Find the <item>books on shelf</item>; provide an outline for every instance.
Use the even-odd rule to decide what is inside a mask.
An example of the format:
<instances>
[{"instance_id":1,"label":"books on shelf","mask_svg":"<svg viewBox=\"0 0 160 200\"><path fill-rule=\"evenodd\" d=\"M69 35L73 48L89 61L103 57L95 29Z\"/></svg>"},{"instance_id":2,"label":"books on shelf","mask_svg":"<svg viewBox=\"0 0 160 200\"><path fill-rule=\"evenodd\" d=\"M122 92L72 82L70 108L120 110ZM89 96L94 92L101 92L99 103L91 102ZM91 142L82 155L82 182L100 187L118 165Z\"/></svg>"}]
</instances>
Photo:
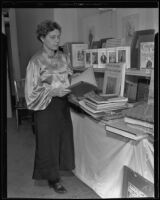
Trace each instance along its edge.
<instances>
[{"instance_id":1,"label":"books on shelf","mask_svg":"<svg viewBox=\"0 0 160 200\"><path fill-rule=\"evenodd\" d=\"M122 39L120 38L111 38L113 39L108 39L106 42L106 48L114 47L121 46L122 42Z\"/></svg>"},{"instance_id":2,"label":"books on shelf","mask_svg":"<svg viewBox=\"0 0 160 200\"><path fill-rule=\"evenodd\" d=\"M106 126L106 130L113 133L120 135L124 137L126 137L133 140L140 140L144 138L148 137L148 134L147 134L143 131L138 130L130 127L125 123L123 119L119 119L117 120L112 120L107 122L105 128Z\"/></svg>"},{"instance_id":3,"label":"books on shelf","mask_svg":"<svg viewBox=\"0 0 160 200\"><path fill-rule=\"evenodd\" d=\"M141 42L140 45L140 68L154 68L154 42Z\"/></svg>"},{"instance_id":4,"label":"books on shelf","mask_svg":"<svg viewBox=\"0 0 160 200\"><path fill-rule=\"evenodd\" d=\"M133 124L139 126L146 127L147 128L154 129L154 123L152 123L141 120L129 117L124 117L124 121L129 124Z\"/></svg>"},{"instance_id":5,"label":"books on shelf","mask_svg":"<svg viewBox=\"0 0 160 200\"><path fill-rule=\"evenodd\" d=\"M117 63L113 64L113 63L111 64L107 64L104 76L103 93L104 94L113 94L119 96L124 96L125 77L125 64L121 63Z\"/></svg>"},{"instance_id":6,"label":"books on shelf","mask_svg":"<svg viewBox=\"0 0 160 200\"><path fill-rule=\"evenodd\" d=\"M137 93L137 82L134 82L129 80L125 80L125 83L124 96L128 97L128 100L133 102L136 101Z\"/></svg>"}]
</instances>

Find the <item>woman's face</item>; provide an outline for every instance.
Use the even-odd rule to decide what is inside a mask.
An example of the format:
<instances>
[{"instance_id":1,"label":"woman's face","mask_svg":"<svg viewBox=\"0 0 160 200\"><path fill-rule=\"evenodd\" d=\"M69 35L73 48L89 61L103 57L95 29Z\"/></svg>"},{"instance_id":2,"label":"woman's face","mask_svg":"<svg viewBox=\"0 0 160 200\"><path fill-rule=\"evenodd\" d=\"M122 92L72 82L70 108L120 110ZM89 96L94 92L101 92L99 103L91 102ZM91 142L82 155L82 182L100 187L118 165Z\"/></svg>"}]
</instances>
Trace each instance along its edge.
<instances>
[{"instance_id":1,"label":"woman's face","mask_svg":"<svg viewBox=\"0 0 160 200\"><path fill-rule=\"evenodd\" d=\"M42 41L44 46L51 50L57 50L59 46L60 38L61 33L60 32L58 29L56 29L50 32L44 37L41 38Z\"/></svg>"}]
</instances>

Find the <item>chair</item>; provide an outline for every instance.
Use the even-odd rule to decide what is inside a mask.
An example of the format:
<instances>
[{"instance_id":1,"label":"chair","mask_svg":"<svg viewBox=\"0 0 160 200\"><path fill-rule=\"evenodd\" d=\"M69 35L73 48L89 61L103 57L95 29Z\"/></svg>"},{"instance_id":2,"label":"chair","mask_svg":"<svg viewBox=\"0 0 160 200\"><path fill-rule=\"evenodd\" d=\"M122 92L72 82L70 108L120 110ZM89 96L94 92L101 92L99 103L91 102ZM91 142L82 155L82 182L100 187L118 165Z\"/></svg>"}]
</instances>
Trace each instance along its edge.
<instances>
[{"instance_id":1,"label":"chair","mask_svg":"<svg viewBox=\"0 0 160 200\"><path fill-rule=\"evenodd\" d=\"M25 99L24 93L25 79L22 79L18 80L14 80L15 96L15 103L16 101L15 105L16 119L17 128L18 130L19 126L22 122L22 120L27 119L31 119L31 122L33 133L35 132L34 126L34 122L33 111L29 110L27 107L27 105Z\"/></svg>"}]
</instances>

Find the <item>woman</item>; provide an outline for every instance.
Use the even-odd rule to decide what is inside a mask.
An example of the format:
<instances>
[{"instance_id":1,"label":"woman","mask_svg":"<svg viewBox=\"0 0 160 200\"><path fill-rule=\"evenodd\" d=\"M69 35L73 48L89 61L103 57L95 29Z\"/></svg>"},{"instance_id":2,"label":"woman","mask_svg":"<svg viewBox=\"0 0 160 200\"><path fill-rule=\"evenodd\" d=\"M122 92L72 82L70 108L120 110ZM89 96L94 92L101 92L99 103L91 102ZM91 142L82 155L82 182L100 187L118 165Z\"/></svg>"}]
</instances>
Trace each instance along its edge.
<instances>
[{"instance_id":1,"label":"woman","mask_svg":"<svg viewBox=\"0 0 160 200\"><path fill-rule=\"evenodd\" d=\"M72 75L72 71L69 59L64 53L59 50L59 46L61 31L61 27L55 22L48 20L37 26L37 39L42 43L42 47L30 60L26 71L25 92L25 96L28 108L34 111L36 135L36 140L35 161L34 166L33 179L40 180L47 180L50 187L52 187L57 193L63 193L67 191L60 182L60 177L59 170L71 170L75 168L74 158L73 130L69 107L67 99L67 94L71 91L66 88L70 85L69 80L69 76Z\"/></svg>"}]
</instances>

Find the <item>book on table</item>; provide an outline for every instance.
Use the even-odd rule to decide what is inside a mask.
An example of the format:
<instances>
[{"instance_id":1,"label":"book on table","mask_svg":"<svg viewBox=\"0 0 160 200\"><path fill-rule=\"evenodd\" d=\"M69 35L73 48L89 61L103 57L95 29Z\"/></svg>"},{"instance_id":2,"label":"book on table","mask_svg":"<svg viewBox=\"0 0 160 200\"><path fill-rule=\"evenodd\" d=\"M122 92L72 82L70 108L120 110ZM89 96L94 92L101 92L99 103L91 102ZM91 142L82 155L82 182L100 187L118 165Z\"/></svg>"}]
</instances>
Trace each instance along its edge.
<instances>
[{"instance_id":1,"label":"book on table","mask_svg":"<svg viewBox=\"0 0 160 200\"><path fill-rule=\"evenodd\" d=\"M148 122L150 124L154 124L154 105L152 104L148 104L147 102L143 102L139 104L134 107L131 108L125 111L124 112L125 117L130 118L130 120L134 121L135 123L136 121L134 120L138 120L137 122L142 123L140 122L144 123L142 122Z\"/></svg>"},{"instance_id":2,"label":"book on table","mask_svg":"<svg viewBox=\"0 0 160 200\"><path fill-rule=\"evenodd\" d=\"M127 97L123 97L119 96L116 94L110 94L106 95L100 94L96 94L96 93L92 91L84 95L85 98L95 103L96 104L105 104L117 102L127 102L128 100L128 98Z\"/></svg>"},{"instance_id":3,"label":"book on table","mask_svg":"<svg viewBox=\"0 0 160 200\"><path fill-rule=\"evenodd\" d=\"M133 118L129 117L124 117L124 121L127 123L140 126L152 129L154 129L154 123L152 123L145 121Z\"/></svg>"},{"instance_id":4,"label":"book on table","mask_svg":"<svg viewBox=\"0 0 160 200\"><path fill-rule=\"evenodd\" d=\"M148 133L147 135L146 132L135 129L128 126L127 123L125 123L123 119L120 119L116 120L112 120L107 122L105 128L106 126L106 130L108 131L122 136L125 137L129 138L133 140L140 140L144 138L148 137Z\"/></svg>"},{"instance_id":5,"label":"book on table","mask_svg":"<svg viewBox=\"0 0 160 200\"><path fill-rule=\"evenodd\" d=\"M103 91L103 95L113 95L122 96L123 98L124 94L125 78L125 63L107 63L106 66L104 76Z\"/></svg>"}]
</instances>

